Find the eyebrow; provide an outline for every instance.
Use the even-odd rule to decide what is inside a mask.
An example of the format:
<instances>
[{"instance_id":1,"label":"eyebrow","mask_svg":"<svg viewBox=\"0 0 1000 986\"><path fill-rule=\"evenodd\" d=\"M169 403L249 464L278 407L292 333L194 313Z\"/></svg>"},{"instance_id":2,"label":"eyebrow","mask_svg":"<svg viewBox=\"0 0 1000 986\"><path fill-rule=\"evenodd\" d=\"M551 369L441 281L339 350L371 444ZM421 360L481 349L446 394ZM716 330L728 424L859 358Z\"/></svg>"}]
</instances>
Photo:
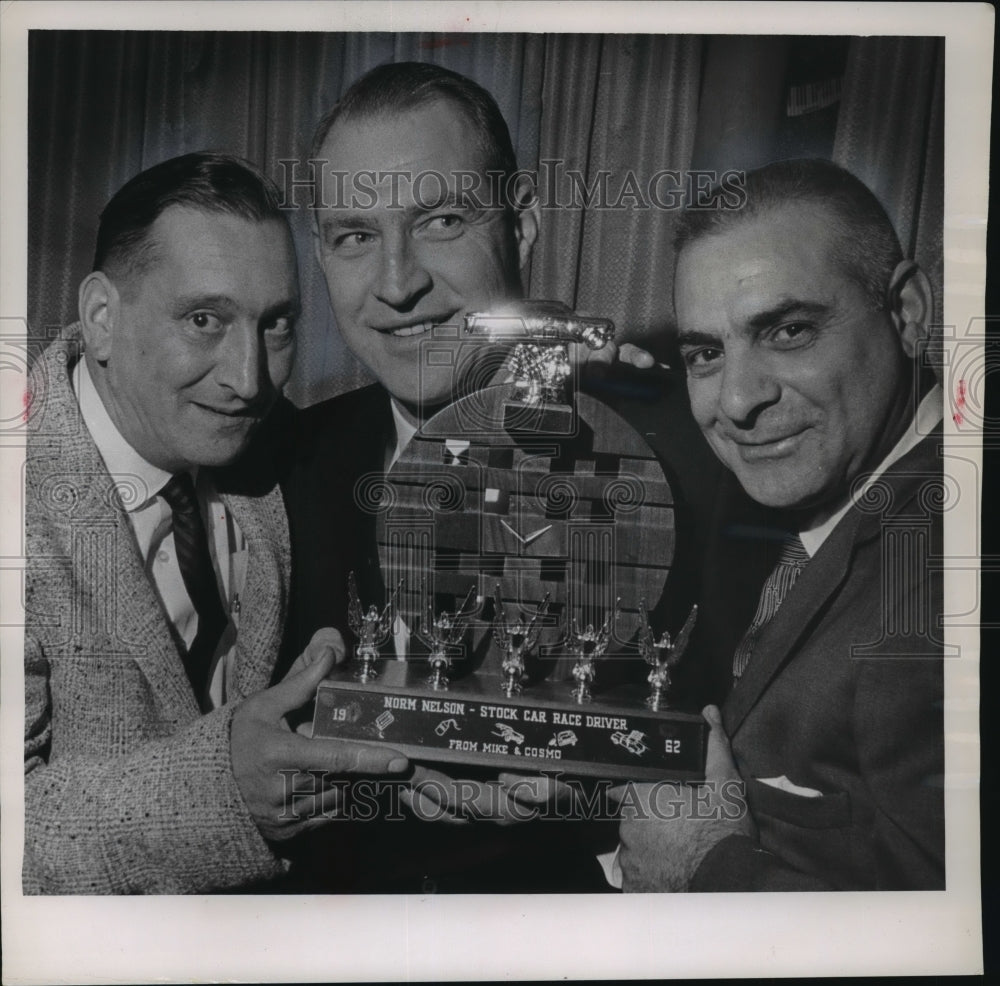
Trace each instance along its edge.
<instances>
[{"instance_id":1,"label":"eyebrow","mask_svg":"<svg viewBox=\"0 0 1000 986\"><path fill-rule=\"evenodd\" d=\"M356 230L375 231L378 226L362 213L336 213L330 216L325 216L320 220L319 225L322 233L347 229Z\"/></svg>"},{"instance_id":2,"label":"eyebrow","mask_svg":"<svg viewBox=\"0 0 1000 986\"><path fill-rule=\"evenodd\" d=\"M460 210L476 214L485 210L476 207L476 200L470 193L460 197L453 189L437 200L425 196L421 201L390 208L391 212L401 214L407 218L417 217L442 209ZM319 225L321 232L344 230L378 231L379 224L371 219L366 211L343 211L330 209L320 218Z\"/></svg>"},{"instance_id":3,"label":"eyebrow","mask_svg":"<svg viewBox=\"0 0 1000 986\"><path fill-rule=\"evenodd\" d=\"M234 299L226 294L199 294L182 295L176 299L172 307L175 317L181 317L191 311L205 307L212 307L229 311L235 311L239 307Z\"/></svg>"},{"instance_id":4,"label":"eyebrow","mask_svg":"<svg viewBox=\"0 0 1000 986\"><path fill-rule=\"evenodd\" d=\"M194 294L178 298L173 307L173 313L175 317L179 318L191 311L201 308L210 307L222 310L228 313L241 311L244 307L231 296L226 294ZM277 316L285 316L296 317L300 314L301 308L300 300L294 297L290 297L269 307L259 315L261 319Z\"/></svg>"},{"instance_id":5,"label":"eyebrow","mask_svg":"<svg viewBox=\"0 0 1000 986\"><path fill-rule=\"evenodd\" d=\"M830 307L823 303L791 299L750 317L746 324L751 334L755 334L793 318L824 318L830 313ZM677 336L678 346L722 346L721 334L696 330L679 330Z\"/></svg>"},{"instance_id":6,"label":"eyebrow","mask_svg":"<svg viewBox=\"0 0 1000 986\"><path fill-rule=\"evenodd\" d=\"M830 310L828 305L822 303L805 301L794 299L782 303L772 308L757 314L750 318L747 323L752 330L756 332L780 323L791 317L810 317L815 318L822 317L828 314Z\"/></svg>"},{"instance_id":7,"label":"eyebrow","mask_svg":"<svg viewBox=\"0 0 1000 986\"><path fill-rule=\"evenodd\" d=\"M286 317L294 319L299 317L302 311L300 299L297 297L290 298L269 307L260 314L260 320L273 317Z\"/></svg>"},{"instance_id":8,"label":"eyebrow","mask_svg":"<svg viewBox=\"0 0 1000 986\"><path fill-rule=\"evenodd\" d=\"M470 209L473 202L477 202L473 190L469 190L463 195L458 195L455 190L450 189L438 200L426 199L420 204L415 203L416 211L424 212L433 211L444 208L457 209Z\"/></svg>"},{"instance_id":9,"label":"eyebrow","mask_svg":"<svg viewBox=\"0 0 1000 986\"><path fill-rule=\"evenodd\" d=\"M686 331L682 330L678 332L678 345L683 346L706 346L717 346L721 345L721 340L718 335L701 331Z\"/></svg>"}]
</instances>

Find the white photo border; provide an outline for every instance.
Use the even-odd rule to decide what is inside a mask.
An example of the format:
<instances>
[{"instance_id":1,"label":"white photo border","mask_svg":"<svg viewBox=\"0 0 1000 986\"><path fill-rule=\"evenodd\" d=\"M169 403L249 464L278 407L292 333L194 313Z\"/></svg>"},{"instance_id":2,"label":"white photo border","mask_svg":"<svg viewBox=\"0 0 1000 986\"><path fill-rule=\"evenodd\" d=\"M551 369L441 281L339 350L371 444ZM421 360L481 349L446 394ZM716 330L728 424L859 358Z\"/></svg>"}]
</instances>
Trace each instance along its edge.
<instances>
[{"instance_id":1,"label":"white photo border","mask_svg":"<svg viewBox=\"0 0 1000 986\"><path fill-rule=\"evenodd\" d=\"M981 970L979 783L978 494L969 513L946 512L946 550L956 561L946 586L946 613L965 613L947 628L948 641L961 647L961 659L946 662L947 890L943 892L758 895L271 897L36 898L22 896L23 770L16 754L23 735L22 617L23 621L23 441L0 441L0 676L0 799L4 808L0 887L6 983L142 981L287 981L608 978L973 973ZM136 29L328 31L543 31L731 34L933 35L946 37L944 322L955 330L945 348L984 342L985 249L993 13L986 4L916 3L381 3L223 3L5 3L0 11L0 126L0 212L2 224L0 407L5 421L16 420L24 387L14 341L27 313L27 43L29 28ZM945 426L950 448L982 471L981 436L955 426L946 402Z\"/></svg>"}]
</instances>

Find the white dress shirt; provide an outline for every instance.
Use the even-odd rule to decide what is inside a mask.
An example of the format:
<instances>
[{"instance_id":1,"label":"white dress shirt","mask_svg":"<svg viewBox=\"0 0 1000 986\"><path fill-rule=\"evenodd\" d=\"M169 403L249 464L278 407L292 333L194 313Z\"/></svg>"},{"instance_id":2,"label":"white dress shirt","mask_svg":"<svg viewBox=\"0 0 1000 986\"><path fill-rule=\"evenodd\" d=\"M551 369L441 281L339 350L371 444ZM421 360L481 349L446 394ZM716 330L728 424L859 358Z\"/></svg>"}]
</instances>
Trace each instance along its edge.
<instances>
[{"instance_id":1,"label":"white dress shirt","mask_svg":"<svg viewBox=\"0 0 1000 986\"><path fill-rule=\"evenodd\" d=\"M72 386L77 396L83 420L115 485L134 533L145 571L158 595L173 630L186 647L191 647L197 632L198 616L184 586L174 544L171 508L158 493L172 475L148 462L125 440L110 417L92 381L85 359L81 359L73 369ZM225 703L233 664L240 595L244 583L247 552L243 535L206 475L192 470L223 608L229 615L229 624L219 640L209 673L207 699L213 708Z\"/></svg>"},{"instance_id":2,"label":"white dress shirt","mask_svg":"<svg viewBox=\"0 0 1000 986\"><path fill-rule=\"evenodd\" d=\"M885 471L910 451L943 420L943 390L939 384L935 384L922 400L907 429L893 448L872 473L867 476L863 484L859 485L842 507L821 523L810 529L800 531L799 535L809 557L813 557L853 504L857 502Z\"/></svg>"},{"instance_id":3,"label":"white dress shirt","mask_svg":"<svg viewBox=\"0 0 1000 986\"><path fill-rule=\"evenodd\" d=\"M393 419L395 434L395 444L391 448L387 446L385 457L385 472L387 473L400 457L418 430L418 425L411 421L396 402L395 398L391 398L390 403Z\"/></svg>"}]
</instances>

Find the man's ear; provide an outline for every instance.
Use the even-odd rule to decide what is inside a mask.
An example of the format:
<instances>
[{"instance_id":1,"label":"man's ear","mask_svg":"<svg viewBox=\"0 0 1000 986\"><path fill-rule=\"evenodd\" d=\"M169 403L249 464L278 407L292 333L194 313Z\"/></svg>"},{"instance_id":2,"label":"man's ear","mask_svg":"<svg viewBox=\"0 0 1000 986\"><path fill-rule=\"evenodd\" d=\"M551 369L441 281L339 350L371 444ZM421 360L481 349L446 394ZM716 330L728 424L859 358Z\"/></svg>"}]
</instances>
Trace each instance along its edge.
<instances>
[{"instance_id":1,"label":"man's ear","mask_svg":"<svg viewBox=\"0 0 1000 986\"><path fill-rule=\"evenodd\" d=\"M530 259L540 229L540 201L528 176L522 176L518 184L514 202L515 218L514 234L518 252L519 268L523 269Z\"/></svg>"},{"instance_id":2,"label":"man's ear","mask_svg":"<svg viewBox=\"0 0 1000 986\"><path fill-rule=\"evenodd\" d=\"M115 326L120 317L120 297L117 289L104 272L94 270L81 283L78 294L78 310L86 350L99 362L105 362L110 358Z\"/></svg>"},{"instance_id":3,"label":"man's ear","mask_svg":"<svg viewBox=\"0 0 1000 986\"><path fill-rule=\"evenodd\" d=\"M890 314L901 341L902 348L908 357L915 358L929 341L929 325L933 310L933 294L928 278L914 261L904 260L897 265L890 280L888 299Z\"/></svg>"}]
</instances>

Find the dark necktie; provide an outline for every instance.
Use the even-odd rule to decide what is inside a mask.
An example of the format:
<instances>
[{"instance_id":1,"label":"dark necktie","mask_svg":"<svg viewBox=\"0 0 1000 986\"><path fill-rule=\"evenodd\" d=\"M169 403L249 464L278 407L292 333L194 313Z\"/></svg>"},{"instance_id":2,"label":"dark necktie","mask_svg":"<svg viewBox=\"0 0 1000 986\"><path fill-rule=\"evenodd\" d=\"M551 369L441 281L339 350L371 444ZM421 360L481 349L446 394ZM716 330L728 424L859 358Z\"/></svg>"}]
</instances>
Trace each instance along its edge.
<instances>
[{"instance_id":1,"label":"dark necktie","mask_svg":"<svg viewBox=\"0 0 1000 986\"><path fill-rule=\"evenodd\" d=\"M184 585L198 617L197 635L184 657L185 668L200 705L207 684L209 667L220 638L228 622L220 599L211 559L207 537L191 476L187 472L174 475L159 493L172 509L172 523L176 553Z\"/></svg>"},{"instance_id":2,"label":"dark necktie","mask_svg":"<svg viewBox=\"0 0 1000 986\"><path fill-rule=\"evenodd\" d=\"M761 630L775 615L781 603L794 584L809 559L808 555L799 537L793 536L785 540L776 565L766 580L761 592L757 609L749 628L737 648L734 656L733 667L734 683L738 682L748 665Z\"/></svg>"}]
</instances>

